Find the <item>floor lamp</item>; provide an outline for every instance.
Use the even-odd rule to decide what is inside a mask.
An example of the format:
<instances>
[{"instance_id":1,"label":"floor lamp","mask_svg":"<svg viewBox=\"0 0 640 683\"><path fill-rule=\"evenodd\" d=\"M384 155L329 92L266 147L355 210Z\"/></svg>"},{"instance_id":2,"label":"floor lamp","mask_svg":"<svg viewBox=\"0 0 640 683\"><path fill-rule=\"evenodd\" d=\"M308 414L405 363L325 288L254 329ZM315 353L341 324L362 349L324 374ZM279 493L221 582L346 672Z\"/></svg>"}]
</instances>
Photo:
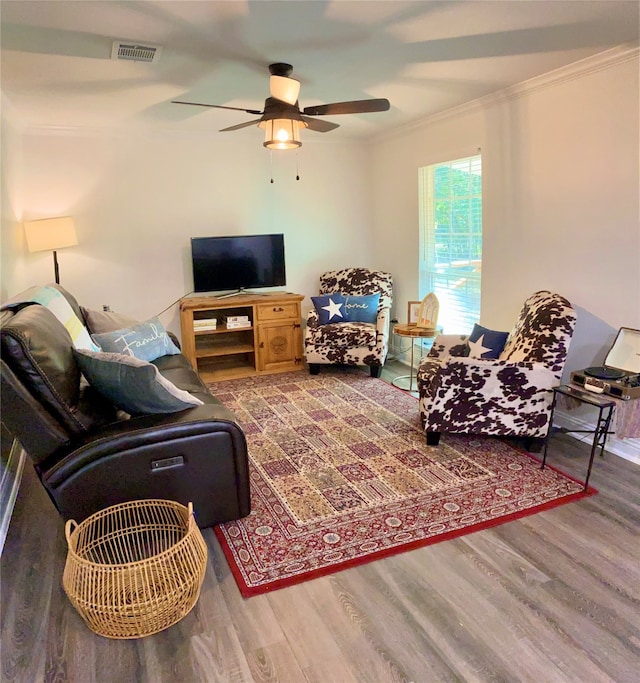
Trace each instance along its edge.
<instances>
[{"instance_id":1,"label":"floor lamp","mask_svg":"<svg viewBox=\"0 0 640 683\"><path fill-rule=\"evenodd\" d=\"M60 283L57 255L57 249L73 246L78 244L73 218L68 216L24 222L27 245L30 252L47 251L53 251L55 280L56 284Z\"/></svg>"}]
</instances>

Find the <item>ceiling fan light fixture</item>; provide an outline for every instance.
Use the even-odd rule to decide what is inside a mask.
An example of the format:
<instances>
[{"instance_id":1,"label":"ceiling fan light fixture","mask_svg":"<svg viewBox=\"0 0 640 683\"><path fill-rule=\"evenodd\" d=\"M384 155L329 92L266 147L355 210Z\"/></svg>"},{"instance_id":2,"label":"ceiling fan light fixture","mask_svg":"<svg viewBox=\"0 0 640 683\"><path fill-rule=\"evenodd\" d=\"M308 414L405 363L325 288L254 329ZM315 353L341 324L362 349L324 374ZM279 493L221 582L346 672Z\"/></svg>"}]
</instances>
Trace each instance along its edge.
<instances>
[{"instance_id":1,"label":"ceiling fan light fixture","mask_svg":"<svg viewBox=\"0 0 640 683\"><path fill-rule=\"evenodd\" d=\"M305 126L304 122L294 119L285 119L281 118L265 120L259 123L259 127L264 128L265 134L263 145L269 149L295 149L301 147L300 132L300 128Z\"/></svg>"}]
</instances>

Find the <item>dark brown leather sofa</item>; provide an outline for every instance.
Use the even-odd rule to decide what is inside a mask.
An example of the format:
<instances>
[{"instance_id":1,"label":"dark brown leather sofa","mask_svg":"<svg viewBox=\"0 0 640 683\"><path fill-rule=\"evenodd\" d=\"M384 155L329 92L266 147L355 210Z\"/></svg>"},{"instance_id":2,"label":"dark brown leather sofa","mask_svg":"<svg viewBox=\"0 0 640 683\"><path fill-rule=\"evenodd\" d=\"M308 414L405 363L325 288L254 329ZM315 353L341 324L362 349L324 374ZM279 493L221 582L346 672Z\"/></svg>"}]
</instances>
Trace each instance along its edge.
<instances>
[{"instance_id":1,"label":"dark brown leather sofa","mask_svg":"<svg viewBox=\"0 0 640 683\"><path fill-rule=\"evenodd\" d=\"M130 500L158 498L193 504L197 523L202 528L246 516L250 511L249 477L245 436L231 412L213 397L182 354L164 356L153 361L161 374L177 386L200 398L205 404L168 414L130 416L119 411L83 380L74 355L71 337L61 322L44 306L24 302L6 306L0 314L1 350L1 420L27 452L43 485L63 518L79 521L105 507ZM80 320L92 331L76 298L57 285Z\"/></svg>"}]
</instances>

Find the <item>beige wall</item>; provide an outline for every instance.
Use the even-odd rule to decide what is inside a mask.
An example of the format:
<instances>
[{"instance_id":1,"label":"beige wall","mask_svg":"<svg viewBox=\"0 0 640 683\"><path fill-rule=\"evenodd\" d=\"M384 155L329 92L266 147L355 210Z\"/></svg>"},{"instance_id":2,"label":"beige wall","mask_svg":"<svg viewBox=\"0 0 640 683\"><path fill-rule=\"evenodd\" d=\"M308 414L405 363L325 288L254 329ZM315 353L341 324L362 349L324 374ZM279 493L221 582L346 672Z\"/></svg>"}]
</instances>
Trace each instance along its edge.
<instances>
[{"instance_id":1,"label":"beige wall","mask_svg":"<svg viewBox=\"0 0 640 683\"><path fill-rule=\"evenodd\" d=\"M191 290L189 236L263 232L285 233L289 290L310 296L316 292L318 274L326 269L364 264L390 271L394 277L395 313L404 320L407 301L418 297L418 167L471 154L481 147L483 158L484 237L482 323L497 329L509 329L524 299L536 289L549 288L569 297L578 310L578 323L565 371L601 363L620 325L640 328L639 70L637 49L633 53L615 52L523 84L514 90L415 125L368 145L332 142L329 137L306 135L299 159L301 181L295 182L296 155L274 156L272 185L270 158L252 129L227 135L181 135L159 131L21 130L11 119L10 107L2 106L2 264L0 294L3 300L28 286L53 279L51 254L26 254L20 221L67 213L75 216L80 245L59 252L62 282L90 308L108 304L114 309L143 319L170 307L161 319L171 330L178 331L176 307L170 304ZM640 440L633 440L631 457L640 463Z\"/></svg>"},{"instance_id":2,"label":"beige wall","mask_svg":"<svg viewBox=\"0 0 640 683\"><path fill-rule=\"evenodd\" d=\"M0 130L0 211L1 225L0 258L0 301L4 301L10 294L11 289L14 285L20 287L19 283L26 281L28 275L25 263L25 242L22 227L17 218L22 202L23 181L22 144L20 132L14 121L10 103L9 104L3 96L1 101L2 123Z\"/></svg>"},{"instance_id":3,"label":"beige wall","mask_svg":"<svg viewBox=\"0 0 640 683\"><path fill-rule=\"evenodd\" d=\"M550 289L565 295L579 310L578 324L567 365L567 371L601 363L620 326L640 328L639 104L638 50L615 59L593 60L523 85L510 97L489 99L387 138L372 146L374 238L376 263L394 273L396 313L401 320L406 316L406 301L418 299L418 167L469 155L481 147L483 159L483 219L484 241L481 320L486 326L509 330L525 297L539 289Z\"/></svg>"},{"instance_id":4,"label":"beige wall","mask_svg":"<svg viewBox=\"0 0 640 683\"><path fill-rule=\"evenodd\" d=\"M19 198L11 196L14 219L3 220L3 241L11 258L23 259L27 267L27 280L8 267L2 275L3 296L12 296L28 285L54 279L51 253L24 254L19 221L58 215L73 215L80 244L58 252L62 283L88 307L98 308L105 304L141 319L158 313L192 290L190 243L191 236L284 232L287 264L287 289L308 295L317 294L318 274L326 269L371 263L369 185L363 173L367 151L363 144L305 141L297 159L300 181L296 181L296 153L273 153L273 165L259 135L185 135L155 131L65 131L27 130L22 133L22 155L25 181ZM177 306L172 306L162 319L173 330L178 332Z\"/></svg>"}]
</instances>

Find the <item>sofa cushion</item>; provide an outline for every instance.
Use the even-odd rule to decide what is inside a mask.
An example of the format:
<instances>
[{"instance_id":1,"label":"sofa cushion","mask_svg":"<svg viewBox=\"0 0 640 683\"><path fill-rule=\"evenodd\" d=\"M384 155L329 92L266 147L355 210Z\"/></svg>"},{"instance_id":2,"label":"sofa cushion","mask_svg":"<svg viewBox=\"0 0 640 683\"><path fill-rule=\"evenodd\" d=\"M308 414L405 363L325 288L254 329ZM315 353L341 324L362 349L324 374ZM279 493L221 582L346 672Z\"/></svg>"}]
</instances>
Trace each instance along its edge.
<instances>
[{"instance_id":1,"label":"sofa cushion","mask_svg":"<svg viewBox=\"0 0 640 683\"><path fill-rule=\"evenodd\" d=\"M96 311L79 306L90 334L98 334L116 331L125 328L136 326L140 321L125 315L110 311Z\"/></svg>"},{"instance_id":2,"label":"sofa cushion","mask_svg":"<svg viewBox=\"0 0 640 683\"><path fill-rule=\"evenodd\" d=\"M112 401L114 405L132 415L146 414L173 413L198 405L203 405L203 401L180 389L160 374L159 370L153 364L130 355L107 352L93 352L78 350L75 354L80 368L89 383L104 396Z\"/></svg>"},{"instance_id":3,"label":"sofa cushion","mask_svg":"<svg viewBox=\"0 0 640 683\"><path fill-rule=\"evenodd\" d=\"M370 349L375 347L377 339L377 331L375 325L368 323L355 323L348 322L336 324L328 324L317 327L312 333L312 343L317 346L328 346L333 348L366 347Z\"/></svg>"},{"instance_id":4,"label":"sofa cushion","mask_svg":"<svg viewBox=\"0 0 640 683\"><path fill-rule=\"evenodd\" d=\"M198 392L207 392L208 390L198 374L193 369L187 358L183 354L178 355L164 356L154 360L152 364L157 367L161 374L172 383L179 388L191 393Z\"/></svg>"},{"instance_id":5,"label":"sofa cushion","mask_svg":"<svg viewBox=\"0 0 640 683\"><path fill-rule=\"evenodd\" d=\"M508 337L509 333L490 330L478 324L474 324L474 328L468 339L469 349L469 357L477 359L495 359L499 358Z\"/></svg>"},{"instance_id":6,"label":"sofa cushion","mask_svg":"<svg viewBox=\"0 0 640 683\"><path fill-rule=\"evenodd\" d=\"M120 329L115 331L92 335L93 340L99 345L102 351L129 355L145 361L152 361L162 356L180 354L180 351L171 340L164 327L156 317L149 320L130 327Z\"/></svg>"}]
</instances>

